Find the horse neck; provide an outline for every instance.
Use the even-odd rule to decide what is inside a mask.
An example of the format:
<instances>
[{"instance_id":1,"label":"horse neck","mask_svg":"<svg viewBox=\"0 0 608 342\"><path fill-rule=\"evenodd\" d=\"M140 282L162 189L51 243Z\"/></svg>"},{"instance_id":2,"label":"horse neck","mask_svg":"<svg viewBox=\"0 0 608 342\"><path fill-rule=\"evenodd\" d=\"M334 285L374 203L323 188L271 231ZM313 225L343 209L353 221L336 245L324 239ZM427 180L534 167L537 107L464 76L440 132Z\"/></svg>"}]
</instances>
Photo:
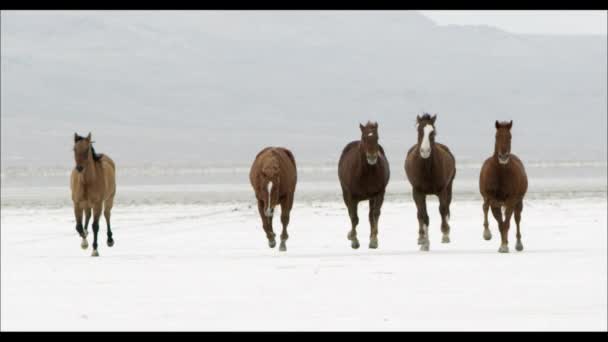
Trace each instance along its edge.
<instances>
[{"instance_id":1,"label":"horse neck","mask_svg":"<svg viewBox=\"0 0 608 342\"><path fill-rule=\"evenodd\" d=\"M379 159L376 165L370 165L368 164L365 152L363 148L361 143L359 146L358 155L359 153L359 158L357 158L358 168L362 174L371 172L379 165L380 161ZM378 158L380 158L380 153L378 153Z\"/></svg>"},{"instance_id":2,"label":"horse neck","mask_svg":"<svg viewBox=\"0 0 608 342\"><path fill-rule=\"evenodd\" d=\"M92 184L97 179L97 175L96 164L93 158L92 153L94 152L90 148L87 160L87 168L86 166L83 172L84 172L84 179L87 185L88 184Z\"/></svg>"}]
</instances>

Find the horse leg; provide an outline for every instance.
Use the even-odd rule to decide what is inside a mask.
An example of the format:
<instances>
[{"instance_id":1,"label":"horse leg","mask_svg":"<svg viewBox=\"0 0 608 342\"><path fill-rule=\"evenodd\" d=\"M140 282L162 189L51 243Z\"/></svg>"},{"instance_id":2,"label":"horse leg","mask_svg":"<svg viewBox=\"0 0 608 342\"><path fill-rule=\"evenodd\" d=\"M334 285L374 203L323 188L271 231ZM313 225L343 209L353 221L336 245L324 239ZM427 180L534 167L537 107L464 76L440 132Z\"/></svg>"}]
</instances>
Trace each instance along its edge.
<instances>
[{"instance_id":1,"label":"horse leg","mask_svg":"<svg viewBox=\"0 0 608 342\"><path fill-rule=\"evenodd\" d=\"M490 240L492 236L489 227L488 217L489 203L490 202L485 199L484 198L483 208L484 220L483 227L484 225L483 238L486 240Z\"/></svg>"},{"instance_id":2,"label":"horse leg","mask_svg":"<svg viewBox=\"0 0 608 342\"><path fill-rule=\"evenodd\" d=\"M89 207L84 209L85 214L85 218L84 231L85 239L88 235L88 226L91 215L91 208Z\"/></svg>"},{"instance_id":3,"label":"horse leg","mask_svg":"<svg viewBox=\"0 0 608 342\"><path fill-rule=\"evenodd\" d=\"M499 229L501 236L501 245L498 251L501 253L507 253L509 252L508 247L504 226L505 226L505 222L503 220L501 208L500 206L493 206L491 207L492 213L498 223Z\"/></svg>"},{"instance_id":4,"label":"horse leg","mask_svg":"<svg viewBox=\"0 0 608 342\"><path fill-rule=\"evenodd\" d=\"M374 198L370 198L369 205L369 219L371 227L370 239L369 248L375 249L378 248L378 237L377 239L378 231L378 226L379 218L381 211L381 207L383 203L384 197L384 192Z\"/></svg>"},{"instance_id":5,"label":"horse leg","mask_svg":"<svg viewBox=\"0 0 608 342\"><path fill-rule=\"evenodd\" d=\"M450 241L449 235L450 231L450 227L448 223L449 217L450 216L449 207L451 200L451 196L450 191L447 189L439 194L439 211L442 219L441 226L441 230L443 234L442 239L442 243L449 243Z\"/></svg>"},{"instance_id":6,"label":"horse leg","mask_svg":"<svg viewBox=\"0 0 608 342\"><path fill-rule=\"evenodd\" d=\"M112 237L113 235L111 229L110 218L111 214L111 210L113 206L113 197L112 197L105 201L104 206L104 216L106 221L107 227L107 243L108 247L112 247L114 245L114 241Z\"/></svg>"},{"instance_id":7,"label":"horse leg","mask_svg":"<svg viewBox=\"0 0 608 342\"><path fill-rule=\"evenodd\" d=\"M77 204L79 203L74 203L74 211L76 223L76 230L79 235L82 239L81 244L81 248L84 249L88 248L88 243L86 239L85 231L84 231L82 223L83 209Z\"/></svg>"},{"instance_id":8,"label":"horse leg","mask_svg":"<svg viewBox=\"0 0 608 342\"><path fill-rule=\"evenodd\" d=\"M521 213L523 209L523 201L520 201L515 207L514 215L517 231L516 238L517 236L516 249L518 251L522 251L523 249L523 245L521 241L520 224L521 217Z\"/></svg>"},{"instance_id":9,"label":"horse leg","mask_svg":"<svg viewBox=\"0 0 608 342\"><path fill-rule=\"evenodd\" d=\"M289 223L290 217L290 213L293 203L293 196L289 195L280 203L281 207L281 221L283 228L281 235L281 241L279 251L286 251L286 242L289 236L287 232L287 227Z\"/></svg>"},{"instance_id":10,"label":"horse leg","mask_svg":"<svg viewBox=\"0 0 608 342\"><path fill-rule=\"evenodd\" d=\"M357 238L356 229L357 224L358 226L359 219L357 213L358 202L349 196L344 195L344 200L346 204L351 222L351 230L346 237L351 241L351 247L354 249L358 249L360 245Z\"/></svg>"},{"instance_id":11,"label":"horse leg","mask_svg":"<svg viewBox=\"0 0 608 342\"><path fill-rule=\"evenodd\" d=\"M93 221L92 226L94 238L93 243L93 249L92 256L96 257L99 256L97 249L98 245L97 240L99 228L99 220L101 215L102 209L102 202L98 202L100 203L95 204L93 208Z\"/></svg>"},{"instance_id":12,"label":"horse leg","mask_svg":"<svg viewBox=\"0 0 608 342\"><path fill-rule=\"evenodd\" d=\"M417 207L417 216L419 224L419 233L418 244L421 245L420 250L423 251L429 251L430 242L428 236L428 231L429 219L426 207L426 195L420 191L413 189L413 197Z\"/></svg>"},{"instance_id":13,"label":"horse leg","mask_svg":"<svg viewBox=\"0 0 608 342\"><path fill-rule=\"evenodd\" d=\"M264 202L262 200L258 200L258 207L260 216L262 220L264 230L268 239L270 248L274 248L276 244L275 237L275 235L272 229L272 217L267 217L265 214L264 206Z\"/></svg>"}]
</instances>

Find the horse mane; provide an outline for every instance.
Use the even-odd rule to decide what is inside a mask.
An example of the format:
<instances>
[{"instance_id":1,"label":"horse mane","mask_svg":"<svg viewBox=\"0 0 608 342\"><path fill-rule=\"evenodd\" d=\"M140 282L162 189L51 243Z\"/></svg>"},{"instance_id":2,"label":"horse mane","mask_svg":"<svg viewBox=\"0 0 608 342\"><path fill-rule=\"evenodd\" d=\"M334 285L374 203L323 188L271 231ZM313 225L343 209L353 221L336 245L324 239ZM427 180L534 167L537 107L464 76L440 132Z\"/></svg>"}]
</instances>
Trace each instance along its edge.
<instances>
[{"instance_id":1,"label":"horse mane","mask_svg":"<svg viewBox=\"0 0 608 342\"><path fill-rule=\"evenodd\" d=\"M94 147L91 144L90 149L91 147L92 156L94 161L98 161L102 159L103 154L97 154L95 151Z\"/></svg>"},{"instance_id":2,"label":"horse mane","mask_svg":"<svg viewBox=\"0 0 608 342\"><path fill-rule=\"evenodd\" d=\"M430 114L425 112L420 118L422 120L430 120L432 119Z\"/></svg>"}]
</instances>

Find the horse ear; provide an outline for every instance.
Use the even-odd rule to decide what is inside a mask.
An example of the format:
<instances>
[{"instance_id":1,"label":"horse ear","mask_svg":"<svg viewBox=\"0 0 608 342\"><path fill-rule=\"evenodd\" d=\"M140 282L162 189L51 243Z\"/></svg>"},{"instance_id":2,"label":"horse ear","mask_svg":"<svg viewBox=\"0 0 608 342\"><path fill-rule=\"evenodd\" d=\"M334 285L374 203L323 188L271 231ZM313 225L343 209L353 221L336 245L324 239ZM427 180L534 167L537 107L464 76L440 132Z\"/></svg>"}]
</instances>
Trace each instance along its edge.
<instances>
[{"instance_id":1,"label":"horse ear","mask_svg":"<svg viewBox=\"0 0 608 342\"><path fill-rule=\"evenodd\" d=\"M513 121L511 120L507 126L509 130L510 129L512 128Z\"/></svg>"},{"instance_id":2,"label":"horse ear","mask_svg":"<svg viewBox=\"0 0 608 342\"><path fill-rule=\"evenodd\" d=\"M359 126L361 131L363 132L364 131L364 127L360 122L360 125Z\"/></svg>"},{"instance_id":3,"label":"horse ear","mask_svg":"<svg viewBox=\"0 0 608 342\"><path fill-rule=\"evenodd\" d=\"M419 123L421 119L422 118L418 115L417 114L416 121L418 123Z\"/></svg>"},{"instance_id":4,"label":"horse ear","mask_svg":"<svg viewBox=\"0 0 608 342\"><path fill-rule=\"evenodd\" d=\"M497 119L495 122L495 128L498 129L500 125Z\"/></svg>"},{"instance_id":5,"label":"horse ear","mask_svg":"<svg viewBox=\"0 0 608 342\"><path fill-rule=\"evenodd\" d=\"M75 131L74 136L74 142L77 142L79 139L79 137L77 133Z\"/></svg>"},{"instance_id":6,"label":"horse ear","mask_svg":"<svg viewBox=\"0 0 608 342\"><path fill-rule=\"evenodd\" d=\"M435 119L436 121L437 114L436 114L431 117L431 121L434 126L435 123Z\"/></svg>"},{"instance_id":7,"label":"horse ear","mask_svg":"<svg viewBox=\"0 0 608 342\"><path fill-rule=\"evenodd\" d=\"M90 131L86 138L86 140L90 142L91 140L91 134Z\"/></svg>"},{"instance_id":8,"label":"horse ear","mask_svg":"<svg viewBox=\"0 0 608 342\"><path fill-rule=\"evenodd\" d=\"M373 127L377 129L378 127L378 123L376 122L374 122Z\"/></svg>"}]
</instances>

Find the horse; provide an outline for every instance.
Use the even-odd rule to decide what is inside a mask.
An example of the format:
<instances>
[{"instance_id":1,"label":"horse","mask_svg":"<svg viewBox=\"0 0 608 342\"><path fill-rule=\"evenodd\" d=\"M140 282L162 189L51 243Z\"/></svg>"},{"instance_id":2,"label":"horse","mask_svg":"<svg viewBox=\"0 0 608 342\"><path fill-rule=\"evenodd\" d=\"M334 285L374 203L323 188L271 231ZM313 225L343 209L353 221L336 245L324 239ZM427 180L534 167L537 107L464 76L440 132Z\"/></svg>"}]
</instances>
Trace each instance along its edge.
<instances>
[{"instance_id":1,"label":"horse","mask_svg":"<svg viewBox=\"0 0 608 342\"><path fill-rule=\"evenodd\" d=\"M97 154L93 147L90 132L86 138L74 133L74 155L76 167L71 171L70 182L71 193L76 223L76 231L82 239L81 248L88 249L87 237L88 233L87 227L93 210L93 221L92 226L94 235L92 257L99 257L97 239L99 228L99 221L103 207L103 211L107 226L107 246L112 247L114 242L110 224L110 216L116 191L115 172L115 165L112 159L106 154ZM86 216L84 228L82 224L83 211Z\"/></svg>"},{"instance_id":2,"label":"horse","mask_svg":"<svg viewBox=\"0 0 608 342\"><path fill-rule=\"evenodd\" d=\"M359 243L356 232L356 227L359 221L357 213L358 203L369 199L369 219L371 230L369 248L374 249L378 248L378 223L385 194L385 190L390 178L390 172L388 160L382 146L378 142L379 138L377 122L373 123L368 121L366 125L359 124L361 133L361 139L353 141L346 145L341 154L338 165L338 174L344 202L347 208L351 223L351 229L347 236L353 249L359 248Z\"/></svg>"},{"instance_id":3,"label":"horse","mask_svg":"<svg viewBox=\"0 0 608 342\"><path fill-rule=\"evenodd\" d=\"M517 229L517 236L516 251L523 251L523 246L521 239L520 224L523 207L523 199L527 191L528 183L526 172L523 163L515 154L511 153L511 131L513 120L509 122L495 122L496 132L494 154L483 163L480 173L479 184L481 194L483 198L484 228L483 237L486 241L491 239L488 221L488 211L490 207L499 227L501 242L498 252L503 253L508 253L508 233L511 217L513 213ZM501 209L504 209L504 221Z\"/></svg>"},{"instance_id":4,"label":"horse","mask_svg":"<svg viewBox=\"0 0 608 342\"><path fill-rule=\"evenodd\" d=\"M448 223L450 215L450 206L452 198L452 185L456 174L455 159L448 147L435 141L436 132L435 123L437 115L431 116L425 112L421 118L418 114L416 127L418 132L417 143L408 150L404 166L407 178L412 186L412 195L417 208L417 217L419 225L419 233L418 242L421 251L429 251L430 242L428 232L429 218L426 206L426 195L436 195L439 199L439 210L441 218L442 243L449 243L450 227Z\"/></svg>"},{"instance_id":5,"label":"horse","mask_svg":"<svg viewBox=\"0 0 608 342\"><path fill-rule=\"evenodd\" d=\"M249 176L258 204L258 209L269 244L269 248L274 248L276 244L275 237L272 226L272 222L275 206L280 203L281 209L281 221L283 228L281 238L280 251L287 251L286 242L288 238L287 227L290 220L290 214L293 204L295 191L297 180L297 171L295 159L291 151L282 147L266 147L257 154L251 167Z\"/></svg>"}]
</instances>

